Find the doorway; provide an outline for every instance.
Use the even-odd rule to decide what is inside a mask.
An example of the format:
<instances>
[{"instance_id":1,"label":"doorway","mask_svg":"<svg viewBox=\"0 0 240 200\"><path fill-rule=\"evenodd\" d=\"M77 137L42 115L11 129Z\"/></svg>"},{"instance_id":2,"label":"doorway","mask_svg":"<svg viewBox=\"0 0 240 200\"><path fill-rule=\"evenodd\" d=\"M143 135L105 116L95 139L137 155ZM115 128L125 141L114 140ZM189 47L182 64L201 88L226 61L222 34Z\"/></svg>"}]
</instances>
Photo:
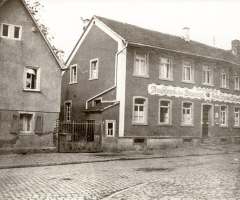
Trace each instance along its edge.
<instances>
[{"instance_id":1,"label":"doorway","mask_svg":"<svg viewBox=\"0 0 240 200\"><path fill-rule=\"evenodd\" d=\"M211 122L211 118L212 114L211 116L212 105L203 105L202 108L202 138L208 138L209 136L209 125Z\"/></svg>"}]
</instances>

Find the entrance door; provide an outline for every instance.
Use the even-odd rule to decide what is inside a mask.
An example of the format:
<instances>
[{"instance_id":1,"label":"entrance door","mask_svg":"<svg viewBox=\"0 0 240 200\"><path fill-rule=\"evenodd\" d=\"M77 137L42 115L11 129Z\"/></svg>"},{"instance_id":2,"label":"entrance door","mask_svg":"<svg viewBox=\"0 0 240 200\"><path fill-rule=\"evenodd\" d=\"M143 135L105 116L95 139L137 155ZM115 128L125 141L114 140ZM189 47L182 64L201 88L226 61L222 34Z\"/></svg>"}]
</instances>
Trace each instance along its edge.
<instances>
[{"instance_id":1,"label":"entrance door","mask_svg":"<svg viewBox=\"0 0 240 200\"><path fill-rule=\"evenodd\" d=\"M211 107L211 105L203 105L202 116L202 136L203 138L207 138L209 136L208 134L208 130L209 126L208 128L209 122L209 115Z\"/></svg>"}]
</instances>

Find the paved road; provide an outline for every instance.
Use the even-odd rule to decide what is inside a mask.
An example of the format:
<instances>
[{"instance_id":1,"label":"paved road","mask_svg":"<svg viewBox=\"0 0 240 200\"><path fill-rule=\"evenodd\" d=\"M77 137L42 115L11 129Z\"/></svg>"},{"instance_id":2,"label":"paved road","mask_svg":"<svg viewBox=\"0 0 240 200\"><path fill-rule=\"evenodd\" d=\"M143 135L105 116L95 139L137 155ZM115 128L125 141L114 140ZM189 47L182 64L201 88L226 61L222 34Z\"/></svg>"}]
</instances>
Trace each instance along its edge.
<instances>
[{"instance_id":1,"label":"paved road","mask_svg":"<svg viewBox=\"0 0 240 200\"><path fill-rule=\"evenodd\" d=\"M213 155L151 159L128 161L115 161L95 163L41 167L6 169L0 170L0 199L34 199L39 200L56 199L60 200L89 199L100 199L135 200L139 199L143 200L152 199L231 199L240 199L240 152L235 154Z\"/></svg>"}]
</instances>

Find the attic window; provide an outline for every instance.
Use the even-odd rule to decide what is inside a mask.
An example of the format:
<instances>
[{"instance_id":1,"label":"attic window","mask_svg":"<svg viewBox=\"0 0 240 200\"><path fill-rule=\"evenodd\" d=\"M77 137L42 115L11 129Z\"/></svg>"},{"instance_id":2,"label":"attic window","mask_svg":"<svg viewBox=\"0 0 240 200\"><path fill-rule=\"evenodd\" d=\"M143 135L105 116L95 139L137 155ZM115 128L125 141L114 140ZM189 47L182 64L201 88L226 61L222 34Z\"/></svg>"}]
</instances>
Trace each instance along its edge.
<instances>
[{"instance_id":1,"label":"attic window","mask_svg":"<svg viewBox=\"0 0 240 200\"><path fill-rule=\"evenodd\" d=\"M20 26L9 24L2 23L1 26L1 37L11 39L19 40L21 39L22 27Z\"/></svg>"}]
</instances>

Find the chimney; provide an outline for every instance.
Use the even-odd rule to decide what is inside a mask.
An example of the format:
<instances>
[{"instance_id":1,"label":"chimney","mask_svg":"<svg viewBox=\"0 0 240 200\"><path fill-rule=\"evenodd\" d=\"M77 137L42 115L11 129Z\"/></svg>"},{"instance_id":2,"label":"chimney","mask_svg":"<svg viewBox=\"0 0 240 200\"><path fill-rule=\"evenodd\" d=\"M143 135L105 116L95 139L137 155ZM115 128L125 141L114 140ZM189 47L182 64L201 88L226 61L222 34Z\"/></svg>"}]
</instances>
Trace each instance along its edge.
<instances>
[{"instance_id":1,"label":"chimney","mask_svg":"<svg viewBox=\"0 0 240 200\"><path fill-rule=\"evenodd\" d=\"M235 55L240 55L240 41L236 39L234 40L232 40L232 54Z\"/></svg>"},{"instance_id":2,"label":"chimney","mask_svg":"<svg viewBox=\"0 0 240 200\"><path fill-rule=\"evenodd\" d=\"M83 22L83 30L85 30L88 25L90 21L90 19L86 19L82 20Z\"/></svg>"},{"instance_id":3,"label":"chimney","mask_svg":"<svg viewBox=\"0 0 240 200\"><path fill-rule=\"evenodd\" d=\"M190 29L187 27L186 27L182 29L182 38L186 41L190 41L190 36L189 35Z\"/></svg>"}]
</instances>

